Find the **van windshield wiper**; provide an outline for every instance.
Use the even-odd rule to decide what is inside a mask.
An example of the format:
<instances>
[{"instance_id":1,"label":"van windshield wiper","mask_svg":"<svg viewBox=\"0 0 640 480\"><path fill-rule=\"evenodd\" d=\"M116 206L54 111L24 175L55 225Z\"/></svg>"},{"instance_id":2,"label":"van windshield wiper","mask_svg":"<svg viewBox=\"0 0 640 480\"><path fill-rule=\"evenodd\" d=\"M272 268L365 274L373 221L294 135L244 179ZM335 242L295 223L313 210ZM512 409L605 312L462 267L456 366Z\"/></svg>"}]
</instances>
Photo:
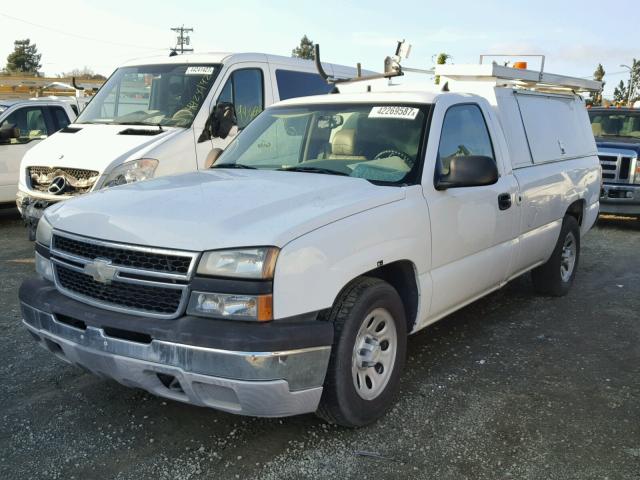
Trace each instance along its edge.
<instances>
[{"instance_id":1,"label":"van windshield wiper","mask_svg":"<svg viewBox=\"0 0 640 480\"><path fill-rule=\"evenodd\" d=\"M336 175L343 176L350 176L347 173L326 168L309 166L295 166L291 167L287 167L276 169L282 171L292 171L310 173L316 173Z\"/></svg>"},{"instance_id":2,"label":"van windshield wiper","mask_svg":"<svg viewBox=\"0 0 640 480\"><path fill-rule=\"evenodd\" d=\"M211 168L220 168L239 169L257 169L257 167L236 163L230 163L228 164L224 164L212 165Z\"/></svg>"}]
</instances>

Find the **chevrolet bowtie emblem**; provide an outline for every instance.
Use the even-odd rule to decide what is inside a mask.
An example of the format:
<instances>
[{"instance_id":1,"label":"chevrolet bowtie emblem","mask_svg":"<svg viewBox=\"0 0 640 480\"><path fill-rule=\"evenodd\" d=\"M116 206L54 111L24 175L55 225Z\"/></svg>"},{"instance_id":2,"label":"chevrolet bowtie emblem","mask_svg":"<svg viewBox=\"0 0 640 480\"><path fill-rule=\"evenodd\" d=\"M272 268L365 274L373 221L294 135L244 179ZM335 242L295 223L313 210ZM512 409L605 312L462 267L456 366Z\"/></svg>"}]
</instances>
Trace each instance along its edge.
<instances>
[{"instance_id":1,"label":"chevrolet bowtie emblem","mask_svg":"<svg viewBox=\"0 0 640 480\"><path fill-rule=\"evenodd\" d=\"M108 284L115 278L117 272L117 268L111 265L111 259L96 258L92 263L89 263L84 266L84 272L92 277L96 281L101 283Z\"/></svg>"}]
</instances>

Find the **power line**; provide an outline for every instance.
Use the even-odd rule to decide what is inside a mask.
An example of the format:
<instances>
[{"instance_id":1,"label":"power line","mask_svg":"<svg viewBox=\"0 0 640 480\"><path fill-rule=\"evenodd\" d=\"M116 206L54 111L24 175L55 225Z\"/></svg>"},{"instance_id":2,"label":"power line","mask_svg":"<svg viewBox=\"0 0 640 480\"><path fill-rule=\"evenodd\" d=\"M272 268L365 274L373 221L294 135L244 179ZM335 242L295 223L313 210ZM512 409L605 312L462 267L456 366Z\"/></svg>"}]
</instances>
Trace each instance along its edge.
<instances>
[{"instance_id":1,"label":"power line","mask_svg":"<svg viewBox=\"0 0 640 480\"><path fill-rule=\"evenodd\" d=\"M177 27L171 28L171 30L178 33L177 41L176 42L176 46L172 49L172 53L177 53L178 49L182 55L185 52L193 52L193 48L185 48L185 45L190 45L190 37L184 33L190 33L195 30L192 28L185 28L183 24L181 27Z\"/></svg>"},{"instance_id":2,"label":"power line","mask_svg":"<svg viewBox=\"0 0 640 480\"><path fill-rule=\"evenodd\" d=\"M4 17L8 19L20 22L47 30L55 32L59 34L81 39L86 40L123 47L140 49L145 50L164 50L163 48L159 48L136 45L122 43L79 35L32 22L16 17L2 13L0 13L0 16Z\"/></svg>"}]
</instances>

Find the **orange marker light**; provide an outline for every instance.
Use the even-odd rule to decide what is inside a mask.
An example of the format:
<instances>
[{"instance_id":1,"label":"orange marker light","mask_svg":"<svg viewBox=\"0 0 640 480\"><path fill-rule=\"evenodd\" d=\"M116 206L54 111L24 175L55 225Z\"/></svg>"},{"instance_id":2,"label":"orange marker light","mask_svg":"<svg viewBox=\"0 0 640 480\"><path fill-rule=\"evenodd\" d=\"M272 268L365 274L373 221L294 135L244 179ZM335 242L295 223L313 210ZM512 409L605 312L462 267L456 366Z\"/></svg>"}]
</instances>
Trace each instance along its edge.
<instances>
[{"instance_id":1,"label":"orange marker light","mask_svg":"<svg viewBox=\"0 0 640 480\"><path fill-rule=\"evenodd\" d=\"M257 297L258 302L257 315L257 320L261 322L273 320L273 299L272 295L262 295Z\"/></svg>"},{"instance_id":2,"label":"orange marker light","mask_svg":"<svg viewBox=\"0 0 640 480\"><path fill-rule=\"evenodd\" d=\"M513 67L513 68L518 69L523 69L523 70L527 69L527 62L521 61L517 61L519 62L514 62Z\"/></svg>"}]
</instances>

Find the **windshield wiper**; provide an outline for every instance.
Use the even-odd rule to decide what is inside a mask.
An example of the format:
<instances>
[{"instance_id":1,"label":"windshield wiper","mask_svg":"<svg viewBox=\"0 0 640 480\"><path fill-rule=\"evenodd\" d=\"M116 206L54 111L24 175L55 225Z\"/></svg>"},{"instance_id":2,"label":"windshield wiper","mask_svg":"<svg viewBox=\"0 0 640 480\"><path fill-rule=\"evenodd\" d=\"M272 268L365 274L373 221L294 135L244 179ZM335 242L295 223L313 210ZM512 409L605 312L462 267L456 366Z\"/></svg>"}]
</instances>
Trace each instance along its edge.
<instances>
[{"instance_id":1,"label":"windshield wiper","mask_svg":"<svg viewBox=\"0 0 640 480\"><path fill-rule=\"evenodd\" d=\"M228 163L230 164L223 164L213 165L209 168L221 168L240 169L257 169L257 167L247 165L243 164L233 163L234 164Z\"/></svg>"},{"instance_id":2,"label":"windshield wiper","mask_svg":"<svg viewBox=\"0 0 640 480\"><path fill-rule=\"evenodd\" d=\"M310 173L317 173L335 175L345 176L349 176L349 174L343 172L330 169L326 168L309 166L295 166L291 167L280 168L276 170L283 171L292 171Z\"/></svg>"},{"instance_id":3,"label":"windshield wiper","mask_svg":"<svg viewBox=\"0 0 640 480\"><path fill-rule=\"evenodd\" d=\"M599 135L599 136L604 137L611 137L630 138L640 138L640 136L627 135L619 134L609 134L604 133Z\"/></svg>"}]
</instances>

